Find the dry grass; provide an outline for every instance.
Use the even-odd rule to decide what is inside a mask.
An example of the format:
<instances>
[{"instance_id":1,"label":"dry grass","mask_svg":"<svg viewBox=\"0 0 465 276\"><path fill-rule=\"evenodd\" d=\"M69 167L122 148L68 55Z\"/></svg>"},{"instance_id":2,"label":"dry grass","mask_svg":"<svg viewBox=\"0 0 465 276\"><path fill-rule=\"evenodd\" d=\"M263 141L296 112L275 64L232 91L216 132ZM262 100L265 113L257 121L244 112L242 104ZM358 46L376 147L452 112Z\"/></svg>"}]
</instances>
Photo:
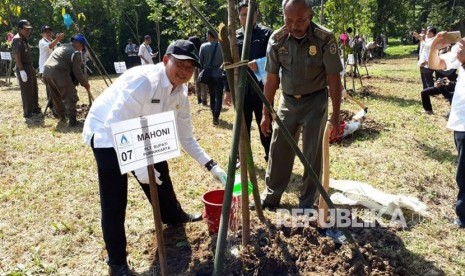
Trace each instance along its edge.
<instances>
[{"instance_id":1,"label":"dry grass","mask_svg":"<svg viewBox=\"0 0 465 276\"><path fill-rule=\"evenodd\" d=\"M97 176L92 151L81 142L80 130L57 126L57 121L50 116L26 124L22 118L21 103L18 85L0 88L0 216L0 275L103 275L106 269L101 231ZM451 225L449 220L454 217L454 206L457 189L454 179L456 162L456 154L451 133L445 129L445 114L449 107L442 98L433 98L433 106L437 115L430 116L421 114L419 77L414 58L384 60L368 66L372 78L362 80L370 89L370 97L361 99L369 108L368 119L363 130L341 144L331 147L331 178L365 181L387 192L417 196L430 207L431 218L421 220L408 218L409 228L398 233L406 249L411 252L411 274L426 274L423 263L431 262L436 269L450 275L464 274L465 269L464 232ZM128 253L131 266L141 273L148 270L152 256L153 221L150 207L135 181L130 178L127 214ZM200 198L203 193L219 186L204 169L185 154L179 158L169 162L178 198L187 211L199 211L203 207ZM219 128L212 125L209 108L197 105L194 95L191 99L195 135L206 151L224 167L227 165L231 139L233 112L228 109L222 114ZM284 203L296 204L302 166L297 160L289 189L283 199ZM256 127L252 131L253 149L262 188L265 165ZM94 79L91 84L96 95L105 88L102 80ZM343 103L343 109L355 112L359 109L353 104ZM41 106L45 106L44 86L40 85ZM81 90L80 96L85 104L88 98ZM188 224L186 233L192 228Z\"/></svg>"}]
</instances>

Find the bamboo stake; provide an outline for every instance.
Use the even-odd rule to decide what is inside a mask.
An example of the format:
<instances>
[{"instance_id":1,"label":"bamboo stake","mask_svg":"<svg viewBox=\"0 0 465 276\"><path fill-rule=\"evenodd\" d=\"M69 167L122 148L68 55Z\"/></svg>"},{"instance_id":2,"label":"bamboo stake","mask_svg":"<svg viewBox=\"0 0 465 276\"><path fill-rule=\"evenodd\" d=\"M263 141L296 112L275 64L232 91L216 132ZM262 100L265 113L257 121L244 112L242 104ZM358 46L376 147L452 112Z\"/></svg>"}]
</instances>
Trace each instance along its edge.
<instances>
[{"instance_id":1,"label":"bamboo stake","mask_svg":"<svg viewBox=\"0 0 465 276\"><path fill-rule=\"evenodd\" d=\"M149 178L150 191L151 201L154 219L155 229L156 234L157 248L161 273L162 276L168 275L168 271L167 264L165 248L161 218L160 208L159 203L159 199L156 181L155 180L155 174L154 169L152 164L147 167Z\"/></svg>"}]
</instances>

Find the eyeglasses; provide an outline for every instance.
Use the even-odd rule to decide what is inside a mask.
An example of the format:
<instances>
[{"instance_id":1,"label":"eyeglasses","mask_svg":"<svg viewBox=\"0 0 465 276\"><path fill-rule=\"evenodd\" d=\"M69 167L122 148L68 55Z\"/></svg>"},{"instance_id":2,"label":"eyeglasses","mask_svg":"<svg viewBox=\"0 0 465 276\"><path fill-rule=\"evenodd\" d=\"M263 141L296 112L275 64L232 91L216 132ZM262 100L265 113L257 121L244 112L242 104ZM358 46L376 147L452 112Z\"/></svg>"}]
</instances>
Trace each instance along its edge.
<instances>
[{"instance_id":1,"label":"eyeglasses","mask_svg":"<svg viewBox=\"0 0 465 276\"><path fill-rule=\"evenodd\" d=\"M171 61L172 60L176 67L177 67L183 71L190 72L190 73L194 72L195 68L195 66L193 66L192 62L187 60L181 60L174 58L176 57L170 56Z\"/></svg>"}]
</instances>

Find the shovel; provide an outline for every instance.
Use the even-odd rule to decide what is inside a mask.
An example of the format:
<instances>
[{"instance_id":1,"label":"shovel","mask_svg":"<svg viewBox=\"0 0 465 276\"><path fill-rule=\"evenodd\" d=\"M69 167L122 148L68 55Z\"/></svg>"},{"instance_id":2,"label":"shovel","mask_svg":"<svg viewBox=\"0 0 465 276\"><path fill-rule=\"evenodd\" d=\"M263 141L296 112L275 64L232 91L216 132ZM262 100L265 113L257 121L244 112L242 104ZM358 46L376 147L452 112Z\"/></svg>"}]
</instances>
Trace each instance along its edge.
<instances>
[{"instance_id":1,"label":"shovel","mask_svg":"<svg viewBox=\"0 0 465 276\"><path fill-rule=\"evenodd\" d=\"M342 231L326 227L328 220L328 205L320 194L319 201L318 224L319 228L318 231L320 235L329 237L333 239L335 243L341 245L347 240ZM323 138L323 172L322 181L323 187L327 193L329 189L329 144L332 127L332 123L327 122Z\"/></svg>"},{"instance_id":2,"label":"shovel","mask_svg":"<svg viewBox=\"0 0 465 276\"><path fill-rule=\"evenodd\" d=\"M364 104L350 96L344 88L342 92L342 97L351 101L358 105L360 108L361 106L361 110L355 114L352 118L353 120L358 121L359 121L366 116L365 115L368 113L368 109Z\"/></svg>"}]
</instances>

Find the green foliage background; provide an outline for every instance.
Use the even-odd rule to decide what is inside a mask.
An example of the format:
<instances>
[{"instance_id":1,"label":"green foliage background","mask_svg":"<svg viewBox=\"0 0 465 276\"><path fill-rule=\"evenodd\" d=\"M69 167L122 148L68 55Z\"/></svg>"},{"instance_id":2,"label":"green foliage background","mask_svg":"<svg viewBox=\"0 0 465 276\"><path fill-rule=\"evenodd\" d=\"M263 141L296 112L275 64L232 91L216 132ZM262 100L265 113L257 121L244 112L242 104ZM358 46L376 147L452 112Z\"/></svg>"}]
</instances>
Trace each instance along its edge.
<instances>
[{"instance_id":1,"label":"green foliage background","mask_svg":"<svg viewBox=\"0 0 465 276\"><path fill-rule=\"evenodd\" d=\"M37 45L40 38L40 26L48 24L54 27L55 31L65 31L68 39L79 30L75 28L67 31L63 23L62 12L63 8L70 14L81 32L85 35L107 69L113 73L113 61L124 60L124 47L129 37L141 44L144 35L148 34L152 36L153 48L163 54L170 41L195 35L204 38L205 29L200 20L193 15L187 5L189 0L25 0L0 0L0 22L1 46L3 50L7 49L6 36L8 32L16 33L15 22L26 17L35 28L30 44ZM390 37L409 39L411 31L416 31L427 25L434 25L440 30L450 29L455 30L460 29L465 36L465 0L331 0L324 1L323 18L322 24L338 33L350 27L357 33L364 34L370 41L377 33L383 33ZM227 0L190 0L214 25L227 21ZM282 24L281 0L257 0L260 6L260 22L276 29ZM322 0L313 1L315 13L314 22L320 22Z\"/></svg>"}]
</instances>

